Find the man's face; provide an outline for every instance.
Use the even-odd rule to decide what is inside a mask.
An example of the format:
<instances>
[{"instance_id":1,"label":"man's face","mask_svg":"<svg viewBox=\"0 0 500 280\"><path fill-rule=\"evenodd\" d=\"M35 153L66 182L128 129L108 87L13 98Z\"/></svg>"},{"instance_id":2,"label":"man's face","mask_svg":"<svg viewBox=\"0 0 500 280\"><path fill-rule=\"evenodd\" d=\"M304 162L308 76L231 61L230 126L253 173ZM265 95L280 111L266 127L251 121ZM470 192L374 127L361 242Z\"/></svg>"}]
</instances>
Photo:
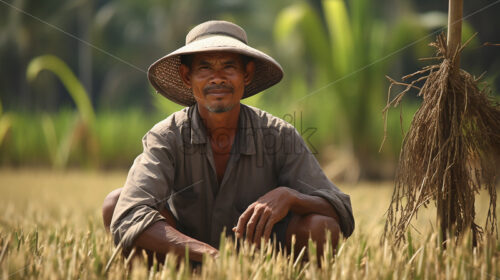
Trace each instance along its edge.
<instances>
[{"instance_id":1,"label":"man's face","mask_svg":"<svg viewBox=\"0 0 500 280\"><path fill-rule=\"evenodd\" d=\"M208 52L193 55L191 66L181 65L180 70L181 77L186 85L191 89L201 111L205 109L213 113L219 113L228 112L238 105L244 93L245 86L249 84L253 76L254 66L253 62L251 61L244 65L241 55L235 53L225 52Z\"/></svg>"}]
</instances>

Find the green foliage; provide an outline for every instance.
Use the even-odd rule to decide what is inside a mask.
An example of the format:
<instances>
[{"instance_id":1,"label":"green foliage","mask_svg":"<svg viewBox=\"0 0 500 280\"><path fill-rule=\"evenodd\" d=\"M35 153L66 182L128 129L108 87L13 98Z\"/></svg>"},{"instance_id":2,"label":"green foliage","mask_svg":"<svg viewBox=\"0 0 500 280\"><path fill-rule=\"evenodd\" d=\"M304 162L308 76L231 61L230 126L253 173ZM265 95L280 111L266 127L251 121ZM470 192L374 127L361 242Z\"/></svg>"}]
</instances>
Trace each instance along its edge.
<instances>
[{"instance_id":1,"label":"green foliage","mask_svg":"<svg viewBox=\"0 0 500 280\"><path fill-rule=\"evenodd\" d=\"M372 11L374 2L366 0L354 0L349 2L349 10L344 0L322 0L322 14L318 13L305 1L296 2L280 12L275 22L274 35L280 49L284 49L285 61L291 61L293 56L296 61L288 66L292 76L289 86L292 92L295 84L306 85L307 91L296 93L289 106L295 110L304 111L306 115L305 126L318 128L317 146L322 146L332 142L341 149L349 152L355 163L351 170L359 169L362 173L370 173L384 157L394 161L397 153L390 150L381 155L377 155L378 148L383 135L381 112L385 103L387 86L384 75L389 71L390 61L384 58L385 54L414 39L416 35L409 36L406 34L417 34L422 28L400 26L390 27L384 22L376 18ZM406 32L393 33L391 29L399 29ZM399 42L396 46L386 42ZM398 35L407 36L403 39L397 38Z\"/></svg>"},{"instance_id":2,"label":"green foliage","mask_svg":"<svg viewBox=\"0 0 500 280\"><path fill-rule=\"evenodd\" d=\"M33 81L42 70L48 70L54 73L61 81L71 96L84 123L91 128L95 121L95 113L89 98L87 92L68 66L62 60L55 56L51 55L44 55L32 59L28 65L27 70L27 75L28 81Z\"/></svg>"},{"instance_id":3,"label":"green foliage","mask_svg":"<svg viewBox=\"0 0 500 280\"><path fill-rule=\"evenodd\" d=\"M11 119L13 120L9 135L6 138L4 144L0 148L0 164L17 166L22 165L44 165L49 162L55 167L84 166L95 161L94 155L85 151L86 147L72 138L75 134L69 133L75 126L77 120L73 111L68 108L55 114L46 113L42 114L34 113L11 113ZM118 112L107 111L97 112L94 130L99 147L99 167L129 167L136 156L142 152L142 146L141 139L154 124L167 116L167 114L146 114L142 111L137 109Z\"/></svg>"},{"instance_id":4,"label":"green foliage","mask_svg":"<svg viewBox=\"0 0 500 280\"><path fill-rule=\"evenodd\" d=\"M123 167L127 168L131 166L133 159L142 152L142 144L141 140L148 130L150 130L154 124L167 117L167 113L163 114L157 113L153 114L149 114L137 109L129 109L131 110L118 112L110 111L104 111L97 114L96 132L100 146L100 151L101 165L104 167Z\"/></svg>"},{"instance_id":5,"label":"green foliage","mask_svg":"<svg viewBox=\"0 0 500 280\"><path fill-rule=\"evenodd\" d=\"M95 139L94 131L95 119L95 113L87 93L81 83L75 76L69 67L61 60L55 56L51 55L38 56L29 62L27 69L27 77L29 81L33 81L42 70L48 70L54 73L60 79L75 103L80 118L72 121L69 128L59 142L57 138L55 126L53 121L49 115L42 116L42 126L48 149L53 167L58 168L66 168L71 147L76 144L81 144L84 153L89 153L90 157L87 158L94 166L98 164L98 144Z\"/></svg>"},{"instance_id":6,"label":"green foliage","mask_svg":"<svg viewBox=\"0 0 500 280\"><path fill-rule=\"evenodd\" d=\"M160 94L155 92L152 93L153 97L153 103L159 113L160 112L167 114L171 114L182 109L184 107L169 100Z\"/></svg>"},{"instance_id":7,"label":"green foliage","mask_svg":"<svg viewBox=\"0 0 500 280\"><path fill-rule=\"evenodd\" d=\"M3 110L1 100L0 102L0 148L2 145L2 143L5 137L11 126L11 120L8 114L3 114Z\"/></svg>"},{"instance_id":8,"label":"green foliage","mask_svg":"<svg viewBox=\"0 0 500 280\"><path fill-rule=\"evenodd\" d=\"M62 134L61 140L58 139L53 119L47 114L43 114L41 120L42 127L50 157L50 159L54 167L59 168L63 168L67 166L71 145L71 138L72 134L67 132ZM73 121L70 127L75 127L75 122Z\"/></svg>"},{"instance_id":9,"label":"green foliage","mask_svg":"<svg viewBox=\"0 0 500 280\"><path fill-rule=\"evenodd\" d=\"M12 124L9 134L5 137L3 145L0 148L0 157L3 164L18 166L25 164L37 165L38 164L46 164L51 162L44 139L44 136L41 123L41 116L36 116L32 114L28 114L10 113Z\"/></svg>"}]
</instances>

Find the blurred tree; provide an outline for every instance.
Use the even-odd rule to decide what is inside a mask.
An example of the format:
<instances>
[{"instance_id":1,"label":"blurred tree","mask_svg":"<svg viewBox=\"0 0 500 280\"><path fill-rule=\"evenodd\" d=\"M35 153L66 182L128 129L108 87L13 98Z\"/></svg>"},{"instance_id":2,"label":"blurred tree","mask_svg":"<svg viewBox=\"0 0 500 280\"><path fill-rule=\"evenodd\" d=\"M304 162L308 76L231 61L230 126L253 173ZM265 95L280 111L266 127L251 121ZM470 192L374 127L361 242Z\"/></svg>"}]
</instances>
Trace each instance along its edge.
<instances>
[{"instance_id":1,"label":"blurred tree","mask_svg":"<svg viewBox=\"0 0 500 280\"><path fill-rule=\"evenodd\" d=\"M427 56L419 49L432 39L418 43L419 47L393 55L394 60L378 60L407 43L427 35L422 26L439 18L439 14L418 15L412 12L416 9L425 12L443 8L424 0L405 1L389 0L379 1L376 5L366 0L337 1L307 0L256 0L252 1L236 0L143 0L66 0L29 1L25 0L6 0L0 3L0 69L0 96L5 111L57 112L66 107L75 109L75 105L63 84L51 74L43 71L33 83L27 83L25 74L29 61L40 55L54 54L66 62L82 83L96 111L124 111L139 107L143 114L153 114L159 111L167 114L180 108L152 93L145 72L152 62L183 44L186 33L194 25L209 19L231 20L245 28L251 44L276 58L284 66L286 74L283 83L243 102L262 108L299 126L319 128L310 140L317 149L334 143L358 162L359 166L380 166L375 148L380 141L379 105L384 102L387 83L383 75L399 76L416 69L413 51L419 52L418 57ZM489 17L477 15L470 18L474 27L480 31L481 40L496 42L497 36L481 37L483 33L498 34L498 30L490 27L499 18L490 15L499 5L485 11ZM487 63L490 77L498 81L498 48L485 48L471 62L477 64ZM280 18L287 13L289 22L285 33L277 34ZM471 10L489 4L488 0L473 1ZM391 157L398 152L399 142L391 148ZM343 8L328 8L330 2ZM465 53L463 61L466 70L468 57ZM434 30L442 25L425 26ZM368 177L371 168L363 168Z\"/></svg>"},{"instance_id":2,"label":"blurred tree","mask_svg":"<svg viewBox=\"0 0 500 280\"><path fill-rule=\"evenodd\" d=\"M330 176L341 176L349 180L357 180L361 175L372 178L380 174L381 160L377 152L382 133L380 113L386 98L386 85L384 75L388 70L388 61L384 56L408 43L416 40L424 34L424 29L417 19L391 27L376 17L371 0L357 0L349 1L350 7L343 0L323 0L319 14L308 2L298 2L289 6L278 15L275 27L275 37L284 56L288 56L287 62L292 71L291 93L295 102L290 105L297 110L301 110L307 113L306 127L316 127L323 143L318 144L335 143L344 154L331 163L332 169ZM294 92L293 87L309 88L307 95L304 91Z\"/></svg>"},{"instance_id":3,"label":"blurred tree","mask_svg":"<svg viewBox=\"0 0 500 280\"><path fill-rule=\"evenodd\" d=\"M152 100L148 93L150 88L145 75L148 66L155 60L183 44L186 33L193 26L203 21L211 19L225 19L232 20L244 26L254 44L260 45L269 50L272 37L271 25L275 14L287 1L281 0L270 3L266 1L216 0L212 1L192 0L177 1L167 0L148 0L144 1L130 0L95 0L89 1L73 0L69 1L49 0L43 2L20 0L15 0L0 4L0 60L3 65L10 65L0 69L0 95L7 110L27 110L40 109L54 111L64 106L73 106L61 84L51 76L45 74L32 85L28 87L24 75L28 62L34 57L48 53L55 54L66 62L75 72L88 92L93 104L98 108L120 109L139 105L147 110L152 108Z\"/></svg>"},{"instance_id":4,"label":"blurred tree","mask_svg":"<svg viewBox=\"0 0 500 280\"><path fill-rule=\"evenodd\" d=\"M296 3L307 3L317 15L321 25L327 26L322 0L296 1L270 1L214 0L210 1L192 0L177 1L167 0L148 0L144 1L130 0L72 0L68 1L54 0L42 1L12 0L0 4L0 60L5 67L0 68L0 94L6 110L15 109L30 110L38 108L57 110L62 106L72 106L69 97L63 93L64 89L52 76L44 74L33 86L28 86L24 78L27 63L35 56L52 53L63 59L76 72L97 108L125 108L136 104L150 110L152 100L147 94L149 87L144 73L153 61L182 44L187 30L199 22L210 19L228 19L245 26L252 44L274 55L271 27L275 16L285 6ZM381 19L390 24L406 20L404 16L393 15L408 15L414 9L424 12L436 10L446 11L446 3L425 0L405 1L386 0L371 6L369 18ZM495 5L478 15L470 18L472 26L480 32L481 41L497 41L499 29L489 27L499 20L495 15L500 9L500 5ZM481 50L480 56L470 60L465 54L463 62L472 64L474 68L489 70L498 85L499 80L494 72L500 64L496 48L489 47ZM465 11L474 11L492 2L486 0L466 2ZM401 64L402 72L410 72L415 68L412 58ZM357 6L356 1L347 1L346 5L348 10ZM59 28L83 41L78 41L53 27ZM281 56L283 64L291 64L289 57ZM108 53L92 48L82 40Z\"/></svg>"}]
</instances>

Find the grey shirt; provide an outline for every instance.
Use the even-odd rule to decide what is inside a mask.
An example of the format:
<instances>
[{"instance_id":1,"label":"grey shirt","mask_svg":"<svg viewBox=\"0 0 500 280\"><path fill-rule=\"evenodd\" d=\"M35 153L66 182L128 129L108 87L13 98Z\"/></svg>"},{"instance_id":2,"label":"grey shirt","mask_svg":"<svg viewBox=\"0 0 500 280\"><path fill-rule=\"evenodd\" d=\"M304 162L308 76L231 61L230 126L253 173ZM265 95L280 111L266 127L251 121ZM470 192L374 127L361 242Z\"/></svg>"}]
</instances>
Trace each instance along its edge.
<instances>
[{"instance_id":1,"label":"grey shirt","mask_svg":"<svg viewBox=\"0 0 500 280\"><path fill-rule=\"evenodd\" d=\"M116 245L121 241L124 249L129 250L137 236L150 225L165 218L158 212L164 207L170 210L177 222L177 228L185 234L217 248L221 233L225 227L228 234L236 224L239 217L250 204L269 191L279 186L285 186L306 194L322 197L331 203L340 218L339 225L344 236L350 236L354 228L354 222L349 196L343 193L326 177L317 161L294 127L286 122L264 111L241 104L236 136L222 181L218 182L210 143L208 139L206 129L195 105L177 112L155 125L143 138L143 153L136 158L131 168L113 214L111 229Z\"/></svg>"}]
</instances>

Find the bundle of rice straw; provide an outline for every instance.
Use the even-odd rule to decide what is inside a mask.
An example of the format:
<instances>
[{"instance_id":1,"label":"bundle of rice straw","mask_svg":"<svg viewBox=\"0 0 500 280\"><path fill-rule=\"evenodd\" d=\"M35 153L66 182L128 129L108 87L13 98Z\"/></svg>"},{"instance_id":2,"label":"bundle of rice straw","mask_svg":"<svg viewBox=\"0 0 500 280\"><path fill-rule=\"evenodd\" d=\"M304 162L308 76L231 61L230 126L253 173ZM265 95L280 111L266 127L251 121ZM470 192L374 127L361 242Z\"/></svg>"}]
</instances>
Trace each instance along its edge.
<instances>
[{"instance_id":1,"label":"bundle of rice straw","mask_svg":"<svg viewBox=\"0 0 500 280\"><path fill-rule=\"evenodd\" d=\"M410 82L397 82L389 78L391 82L387 105L384 111L385 118L389 108L398 106L406 93L412 88L417 88L423 100L421 106L415 114L409 130L404 139L395 180L395 187L388 212L384 236L392 234L397 244L405 240L405 235L411 221L421 206L427 206L431 201L435 202L437 209L437 219L443 240L453 237L461 237L470 229L474 245L481 239L483 229L475 223L475 195L482 189L486 189L490 198L485 228L488 234L498 235L496 220L496 194L495 183L500 167L500 105L490 97L488 88L478 89L479 80L459 68L460 54L467 43L460 45L460 32L454 31L449 27L453 24L461 26L461 2L460 14L449 17L448 45L444 35L439 35L436 42L430 44L438 50L435 59L441 60L439 64L428 66L419 71L403 77L403 81L410 80ZM405 89L390 101L390 93L393 85L405 85ZM450 15L455 7L454 0L450 0ZM420 88L415 85L423 80L425 84Z\"/></svg>"}]
</instances>

